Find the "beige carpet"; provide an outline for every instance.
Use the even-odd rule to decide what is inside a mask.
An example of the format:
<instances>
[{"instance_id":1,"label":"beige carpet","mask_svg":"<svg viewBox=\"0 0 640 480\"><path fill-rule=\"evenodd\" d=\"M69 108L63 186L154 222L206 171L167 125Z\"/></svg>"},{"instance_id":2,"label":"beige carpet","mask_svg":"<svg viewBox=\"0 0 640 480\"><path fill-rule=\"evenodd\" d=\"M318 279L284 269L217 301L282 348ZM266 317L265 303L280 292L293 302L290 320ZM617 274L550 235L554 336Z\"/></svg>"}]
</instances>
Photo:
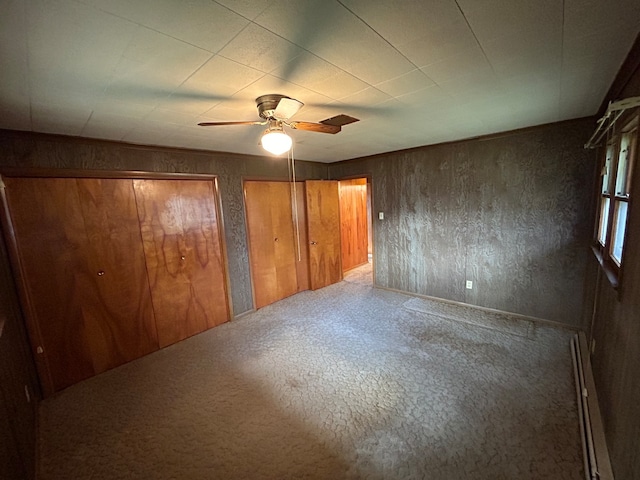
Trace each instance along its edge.
<instances>
[{"instance_id":1,"label":"beige carpet","mask_svg":"<svg viewBox=\"0 0 640 480\"><path fill-rule=\"evenodd\" d=\"M367 266L351 273L342 283L314 292L305 292L67 389L40 404L39 479L361 479L582 479L581 449L571 366L568 332L538 325L524 336L473 324L468 319L469 311L462 312L463 322L444 317L441 311L431 315L422 303L419 310L403 307L412 297L371 288Z\"/></svg>"}]
</instances>

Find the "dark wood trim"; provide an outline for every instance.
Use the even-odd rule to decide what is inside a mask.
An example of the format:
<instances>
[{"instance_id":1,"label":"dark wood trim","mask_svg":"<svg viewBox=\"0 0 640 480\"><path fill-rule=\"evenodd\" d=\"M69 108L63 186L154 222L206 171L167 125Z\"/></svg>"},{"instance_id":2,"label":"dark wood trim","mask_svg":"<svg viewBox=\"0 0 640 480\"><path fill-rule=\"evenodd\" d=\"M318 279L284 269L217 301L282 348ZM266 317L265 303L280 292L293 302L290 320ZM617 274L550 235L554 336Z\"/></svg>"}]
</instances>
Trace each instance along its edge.
<instances>
[{"instance_id":1,"label":"dark wood trim","mask_svg":"<svg viewBox=\"0 0 640 480\"><path fill-rule=\"evenodd\" d=\"M375 259L376 244L375 240L376 226L376 221L377 217L375 213L376 211L374 203L373 173L365 173L367 174L349 175L334 179L337 181L362 178L366 178L367 182L367 190L370 190L371 200L371 211L369 211L371 224L371 237L372 271L372 285L376 286Z\"/></svg>"},{"instance_id":2,"label":"dark wood trim","mask_svg":"<svg viewBox=\"0 0 640 480\"><path fill-rule=\"evenodd\" d=\"M256 297L254 277L254 271L251 258L251 251L249 226L246 195L245 183L249 181L267 181L265 180L254 180L243 177L241 179L243 211L243 218L245 229L246 256L248 267L250 282L252 301L252 311L257 311L256 304Z\"/></svg>"},{"instance_id":3,"label":"dark wood trim","mask_svg":"<svg viewBox=\"0 0 640 480\"><path fill-rule=\"evenodd\" d=\"M156 179L179 180L214 180L218 176L214 174L186 173L160 172L134 171L99 170L69 169L26 167L0 167L0 175L7 177L57 178L97 178L120 179Z\"/></svg>"},{"instance_id":4,"label":"dark wood trim","mask_svg":"<svg viewBox=\"0 0 640 480\"><path fill-rule=\"evenodd\" d=\"M263 182L291 182L291 179L280 176L276 177L260 176L242 176L241 179L244 191L244 183L248 181ZM300 180L296 179L296 182L304 182L304 180Z\"/></svg>"},{"instance_id":5,"label":"dark wood trim","mask_svg":"<svg viewBox=\"0 0 640 480\"><path fill-rule=\"evenodd\" d=\"M219 182L217 177L212 179L213 186L214 200L218 223L218 232L222 258L223 273L225 281L225 293L227 301L229 320L234 318L229 271L225 226L221 197L219 187Z\"/></svg>"},{"instance_id":6,"label":"dark wood trim","mask_svg":"<svg viewBox=\"0 0 640 480\"><path fill-rule=\"evenodd\" d=\"M353 175L341 176L340 178L336 178L334 179L330 178L329 180L336 180L340 181L345 180L351 180L364 178L367 180L367 184L370 184L372 180L372 176L370 173L368 174Z\"/></svg>"},{"instance_id":7,"label":"dark wood trim","mask_svg":"<svg viewBox=\"0 0 640 480\"><path fill-rule=\"evenodd\" d=\"M27 334L29 339L31 354L37 367L41 390L46 397L54 393L53 380L49 367L43 356L37 352L37 348L42 345L41 334L29 293L27 286L16 236L6 194L6 188L1 174L0 177L0 219L13 275L27 328Z\"/></svg>"},{"instance_id":8,"label":"dark wood trim","mask_svg":"<svg viewBox=\"0 0 640 480\"><path fill-rule=\"evenodd\" d=\"M614 289L618 290L619 284L618 272L615 271L609 263L605 259L600 249L599 245L592 245L591 248L594 255L600 266L604 272L607 278Z\"/></svg>"},{"instance_id":9,"label":"dark wood trim","mask_svg":"<svg viewBox=\"0 0 640 480\"><path fill-rule=\"evenodd\" d=\"M604 114L610 101L621 100L620 96L625 88L640 68L640 33L639 33L626 57L600 106L597 117L601 117Z\"/></svg>"}]
</instances>

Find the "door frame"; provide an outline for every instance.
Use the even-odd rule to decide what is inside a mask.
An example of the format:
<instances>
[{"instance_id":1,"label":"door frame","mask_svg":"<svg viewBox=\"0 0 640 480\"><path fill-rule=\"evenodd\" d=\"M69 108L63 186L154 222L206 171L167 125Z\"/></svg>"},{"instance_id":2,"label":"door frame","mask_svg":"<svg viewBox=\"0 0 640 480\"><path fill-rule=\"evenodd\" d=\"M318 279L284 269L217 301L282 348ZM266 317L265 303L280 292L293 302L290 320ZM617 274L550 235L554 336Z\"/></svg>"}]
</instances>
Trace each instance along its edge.
<instances>
[{"instance_id":1,"label":"door frame","mask_svg":"<svg viewBox=\"0 0 640 480\"><path fill-rule=\"evenodd\" d=\"M376 284L375 261L376 256L375 253L375 241L376 225L374 211L375 213L374 198L373 176L370 172L365 174L346 175L335 178L337 181L359 179L363 178L367 180L366 184L367 188L367 195L370 195L371 201L371 211L368 213L369 217L368 219L371 223L371 245L372 257L371 261L372 265L372 280L374 287Z\"/></svg>"}]
</instances>

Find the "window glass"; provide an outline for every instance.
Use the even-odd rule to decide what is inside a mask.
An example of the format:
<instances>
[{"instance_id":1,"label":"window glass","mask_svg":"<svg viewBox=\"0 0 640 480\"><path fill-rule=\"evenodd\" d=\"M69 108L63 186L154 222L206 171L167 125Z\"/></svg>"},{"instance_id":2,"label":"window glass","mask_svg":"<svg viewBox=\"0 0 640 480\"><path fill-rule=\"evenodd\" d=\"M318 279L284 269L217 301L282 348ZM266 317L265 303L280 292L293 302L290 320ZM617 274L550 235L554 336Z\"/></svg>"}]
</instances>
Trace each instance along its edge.
<instances>
[{"instance_id":1,"label":"window glass","mask_svg":"<svg viewBox=\"0 0 640 480\"><path fill-rule=\"evenodd\" d=\"M613 231L613 237L611 247L611 255L618 265L620 265L622 258L622 254L624 243L627 216L628 204L626 201L617 201L615 204L615 209Z\"/></svg>"},{"instance_id":2,"label":"window glass","mask_svg":"<svg viewBox=\"0 0 640 480\"><path fill-rule=\"evenodd\" d=\"M609 205L610 201L609 197L603 197L601 202L600 221L598 237L600 244L604 246L606 238L608 222L609 212Z\"/></svg>"},{"instance_id":3,"label":"window glass","mask_svg":"<svg viewBox=\"0 0 640 480\"><path fill-rule=\"evenodd\" d=\"M638 129L637 128L630 132L629 147L629 153L627 157L627 161L628 163L626 171L626 175L625 192L626 196L629 196L631 187L631 182L635 160L637 156Z\"/></svg>"},{"instance_id":4,"label":"window glass","mask_svg":"<svg viewBox=\"0 0 640 480\"><path fill-rule=\"evenodd\" d=\"M615 193L617 195L622 196L627 194L627 185L626 185L628 165L630 150L630 142L631 136L628 132L622 135L620 145L620 152L618 158Z\"/></svg>"},{"instance_id":5,"label":"window glass","mask_svg":"<svg viewBox=\"0 0 640 480\"><path fill-rule=\"evenodd\" d=\"M602 176L602 186L601 193L608 193L609 191L610 175L610 171L612 163L613 156L615 151L615 145L611 144L607 146L605 163L603 167Z\"/></svg>"}]
</instances>

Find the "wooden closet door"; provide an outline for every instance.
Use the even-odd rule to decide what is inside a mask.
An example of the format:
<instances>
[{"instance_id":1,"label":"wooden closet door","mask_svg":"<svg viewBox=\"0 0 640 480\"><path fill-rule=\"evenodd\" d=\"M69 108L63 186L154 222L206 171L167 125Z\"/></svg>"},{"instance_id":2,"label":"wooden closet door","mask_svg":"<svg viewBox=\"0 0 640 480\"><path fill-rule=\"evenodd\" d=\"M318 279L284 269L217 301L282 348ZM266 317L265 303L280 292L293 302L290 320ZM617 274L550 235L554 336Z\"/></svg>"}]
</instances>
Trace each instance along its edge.
<instances>
[{"instance_id":1,"label":"wooden closet door","mask_svg":"<svg viewBox=\"0 0 640 480\"><path fill-rule=\"evenodd\" d=\"M85 317L85 327L91 339L92 356L97 373L153 352L159 347L143 248L132 181L125 179L77 179L77 185L89 245L88 264L94 285L83 300L83 308L91 313Z\"/></svg>"},{"instance_id":2,"label":"wooden closet door","mask_svg":"<svg viewBox=\"0 0 640 480\"><path fill-rule=\"evenodd\" d=\"M223 259L214 194L213 182L200 180L134 180L138 212L160 346L164 347L227 321L229 317Z\"/></svg>"},{"instance_id":3,"label":"wooden closet door","mask_svg":"<svg viewBox=\"0 0 640 480\"><path fill-rule=\"evenodd\" d=\"M152 311L143 258L141 254L141 242L131 180L109 180L109 189L101 193L101 180L58 178L6 178L6 192L19 255L22 287L26 301L26 310L31 340L35 355L44 392L48 395L103 371L143 355L157 348Z\"/></svg>"},{"instance_id":4,"label":"wooden closet door","mask_svg":"<svg viewBox=\"0 0 640 480\"><path fill-rule=\"evenodd\" d=\"M276 182L248 181L245 184L245 202L249 240L250 260L254 291L255 308L260 308L298 292L296 260L296 246L294 242L291 201L291 188L288 182Z\"/></svg>"},{"instance_id":5,"label":"wooden closet door","mask_svg":"<svg viewBox=\"0 0 640 480\"><path fill-rule=\"evenodd\" d=\"M311 289L315 290L342 280L340 232L340 216L338 190L338 181L306 181L307 223L308 227L310 278Z\"/></svg>"}]
</instances>

